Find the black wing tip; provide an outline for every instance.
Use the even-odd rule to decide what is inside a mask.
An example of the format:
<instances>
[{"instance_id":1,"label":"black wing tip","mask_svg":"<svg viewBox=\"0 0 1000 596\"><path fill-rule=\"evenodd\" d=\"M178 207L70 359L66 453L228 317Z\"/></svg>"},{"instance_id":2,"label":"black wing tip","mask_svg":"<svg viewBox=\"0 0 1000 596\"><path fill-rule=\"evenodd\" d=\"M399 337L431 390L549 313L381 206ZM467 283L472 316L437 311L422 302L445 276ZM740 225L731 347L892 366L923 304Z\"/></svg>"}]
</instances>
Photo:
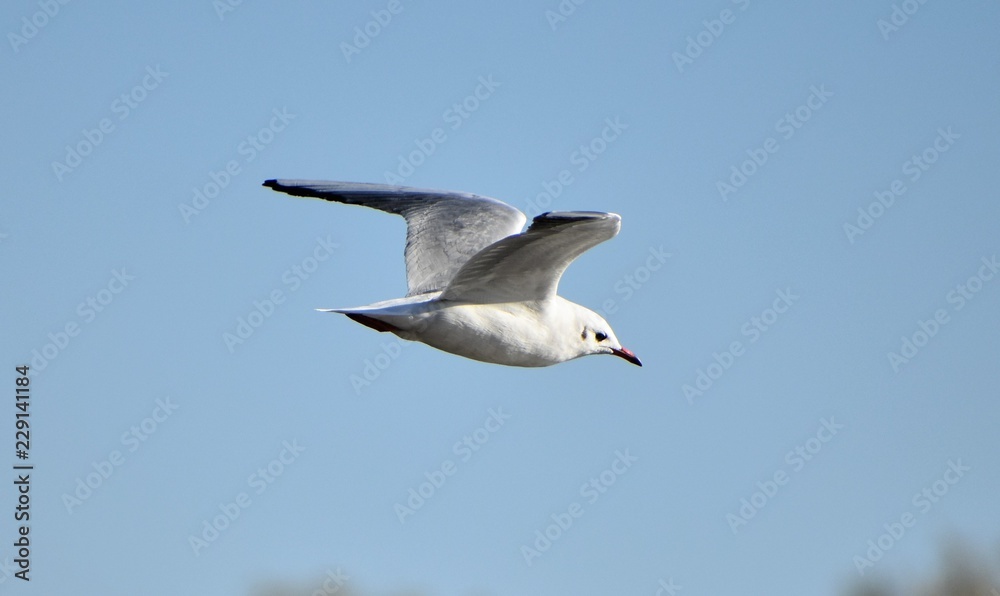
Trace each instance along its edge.
<instances>
[{"instance_id":1,"label":"black wing tip","mask_svg":"<svg viewBox=\"0 0 1000 596\"><path fill-rule=\"evenodd\" d=\"M592 222L612 220L620 221L620 216L616 214L612 213L592 211L568 211L566 212L549 212L543 213L533 218L531 227L537 229L543 229L588 221Z\"/></svg>"},{"instance_id":2,"label":"black wing tip","mask_svg":"<svg viewBox=\"0 0 1000 596\"><path fill-rule=\"evenodd\" d=\"M321 198L328 200L332 200L317 189L298 183L300 181L289 180L269 179L264 181L263 186L279 192L298 197Z\"/></svg>"},{"instance_id":3,"label":"black wing tip","mask_svg":"<svg viewBox=\"0 0 1000 596\"><path fill-rule=\"evenodd\" d=\"M567 211L563 212L545 212L535 217L534 220L556 220L571 221L597 219L605 219L619 217L615 214L606 212L592 211Z\"/></svg>"},{"instance_id":4,"label":"black wing tip","mask_svg":"<svg viewBox=\"0 0 1000 596\"><path fill-rule=\"evenodd\" d=\"M320 180L298 179L269 179L264 181L263 186L294 196L317 198L334 201L340 201L339 197L351 195L375 195L384 194L388 191L421 194L437 192L407 187L402 187L369 183L360 183Z\"/></svg>"}]
</instances>

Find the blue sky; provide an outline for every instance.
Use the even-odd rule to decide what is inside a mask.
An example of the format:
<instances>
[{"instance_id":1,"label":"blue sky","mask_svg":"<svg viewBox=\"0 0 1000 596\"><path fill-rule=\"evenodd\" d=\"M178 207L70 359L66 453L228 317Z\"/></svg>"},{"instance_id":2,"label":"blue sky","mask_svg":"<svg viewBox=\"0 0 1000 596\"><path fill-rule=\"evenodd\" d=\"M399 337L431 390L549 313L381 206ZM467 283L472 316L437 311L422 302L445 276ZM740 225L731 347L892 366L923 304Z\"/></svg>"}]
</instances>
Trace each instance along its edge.
<instances>
[{"instance_id":1,"label":"blue sky","mask_svg":"<svg viewBox=\"0 0 1000 596\"><path fill-rule=\"evenodd\" d=\"M1000 295L997 193L1000 5L992 1L802 2L792 6L750 1L601 3L315 2L281 7L262 2L82 3L8 1L0 11L7 46L0 53L6 86L0 155L5 183L0 215L5 381L13 394L17 364L30 364L30 583L15 578L15 470L0 481L0 580L4 593L247 594L262 581L301 582L309 594L339 570L358 588L378 593L415 587L429 594L666 594L747 594L836 594L861 576L905 574L932 564L942 540L956 534L985 549L996 546ZM561 295L606 313L620 340L644 360L641 370L614 358L586 358L537 371L486 365L399 340L313 309L362 304L405 294L402 220L381 213L280 195L259 185L274 177L401 183L491 195L523 210L605 210L622 214L622 234L581 257L562 278ZM16 403L0 412L12 466Z\"/></svg>"}]
</instances>

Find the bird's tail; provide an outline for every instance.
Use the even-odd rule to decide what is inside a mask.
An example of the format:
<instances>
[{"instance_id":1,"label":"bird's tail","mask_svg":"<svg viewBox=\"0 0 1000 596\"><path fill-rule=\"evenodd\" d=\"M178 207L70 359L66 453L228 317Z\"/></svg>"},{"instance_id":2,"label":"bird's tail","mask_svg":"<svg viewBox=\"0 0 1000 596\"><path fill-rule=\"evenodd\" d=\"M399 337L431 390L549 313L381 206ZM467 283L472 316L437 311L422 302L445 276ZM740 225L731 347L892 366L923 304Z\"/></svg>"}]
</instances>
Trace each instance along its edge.
<instances>
[{"instance_id":1,"label":"bird's tail","mask_svg":"<svg viewBox=\"0 0 1000 596\"><path fill-rule=\"evenodd\" d=\"M387 322L371 316L350 310L342 309L315 309L321 312L330 312L343 314L352 320L380 332L390 332L401 331L398 327Z\"/></svg>"}]
</instances>

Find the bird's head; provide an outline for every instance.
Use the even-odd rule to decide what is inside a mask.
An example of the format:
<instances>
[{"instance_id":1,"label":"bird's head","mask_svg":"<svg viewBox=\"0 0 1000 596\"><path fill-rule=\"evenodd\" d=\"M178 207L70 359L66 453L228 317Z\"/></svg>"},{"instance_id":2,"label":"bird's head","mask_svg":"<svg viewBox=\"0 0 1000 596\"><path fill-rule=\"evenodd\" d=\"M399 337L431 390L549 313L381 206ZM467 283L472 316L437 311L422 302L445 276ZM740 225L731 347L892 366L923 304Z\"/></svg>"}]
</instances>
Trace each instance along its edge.
<instances>
[{"instance_id":1,"label":"bird's head","mask_svg":"<svg viewBox=\"0 0 1000 596\"><path fill-rule=\"evenodd\" d=\"M578 306L575 318L575 325L573 329L575 340L579 348L579 355L602 354L611 354L622 358L633 364L641 367L642 363L635 354L621 345L610 326L605 319L596 313L585 308Z\"/></svg>"}]
</instances>

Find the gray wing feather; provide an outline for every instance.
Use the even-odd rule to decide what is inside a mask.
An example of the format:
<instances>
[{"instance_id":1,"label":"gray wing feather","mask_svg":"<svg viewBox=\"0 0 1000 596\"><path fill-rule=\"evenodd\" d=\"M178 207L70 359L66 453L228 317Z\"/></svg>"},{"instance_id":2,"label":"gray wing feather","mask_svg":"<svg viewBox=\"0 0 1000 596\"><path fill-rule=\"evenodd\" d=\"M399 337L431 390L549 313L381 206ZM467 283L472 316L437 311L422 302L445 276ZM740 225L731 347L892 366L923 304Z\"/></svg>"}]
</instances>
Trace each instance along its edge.
<instances>
[{"instance_id":1,"label":"gray wing feather","mask_svg":"<svg viewBox=\"0 0 1000 596\"><path fill-rule=\"evenodd\" d=\"M377 184L295 180L267 180L263 185L294 196L319 198L329 201L368 207L404 217L407 223L407 240L404 254L406 263L409 296L443 289L468 260L483 249L501 239L521 231L526 220L524 214L499 200L469 193L432 190Z\"/></svg>"},{"instance_id":2,"label":"gray wing feather","mask_svg":"<svg viewBox=\"0 0 1000 596\"><path fill-rule=\"evenodd\" d=\"M441 296L442 299L480 303L492 303L548 299L555 295L562 274L572 261L588 249L615 236L620 229L620 216L612 213L586 212L545 213L534 219L529 229L524 233L502 239L487 247L466 262L451 281Z\"/></svg>"}]
</instances>

